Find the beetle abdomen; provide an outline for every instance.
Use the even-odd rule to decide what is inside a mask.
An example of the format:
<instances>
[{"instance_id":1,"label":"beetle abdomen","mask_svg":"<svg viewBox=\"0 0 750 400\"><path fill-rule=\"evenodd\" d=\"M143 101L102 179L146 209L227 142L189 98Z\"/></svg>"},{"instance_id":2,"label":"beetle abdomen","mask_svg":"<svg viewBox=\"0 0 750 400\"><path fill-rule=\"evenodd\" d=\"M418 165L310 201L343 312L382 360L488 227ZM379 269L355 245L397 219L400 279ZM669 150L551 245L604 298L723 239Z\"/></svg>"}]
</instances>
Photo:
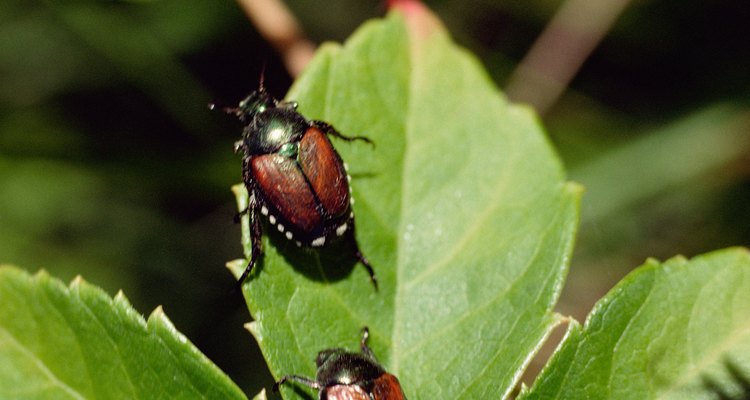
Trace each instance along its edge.
<instances>
[{"instance_id":1,"label":"beetle abdomen","mask_svg":"<svg viewBox=\"0 0 750 400\"><path fill-rule=\"evenodd\" d=\"M350 385L338 384L327 387L322 393L321 399L326 400L372 400L369 395L364 389L357 385Z\"/></svg>"},{"instance_id":2,"label":"beetle abdomen","mask_svg":"<svg viewBox=\"0 0 750 400\"><path fill-rule=\"evenodd\" d=\"M299 162L303 172L309 181L323 208L331 220L349 214L350 208L350 197L347 173L340 158L327 137L321 130L315 127L310 127L300 141L299 154Z\"/></svg>"},{"instance_id":3,"label":"beetle abdomen","mask_svg":"<svg viewBox=\"0 0 750 400\"><path fill-rule=\"evenodd\" d=\"M252 173L263 200L261 203L263 207L274 206L276 215L272 214L268 215L270 222L277 227L280 232L291 231L307 236L321 225L322 221L312 192L295 160L278 154L268 154L252 158L251 163ZM283 226L286 222L289 226Z\"/></svg>"},{"instance_id":4,"label":"beetle abdomen","mask_svg":"<svg viewBox=\"0 0 750 400\"><path fill-rule=\"evenodd\" d=\"M375 400L406 400L398 380L393 374L385 373L373 381L372 393Z\"/></svg>"}]
</instances>

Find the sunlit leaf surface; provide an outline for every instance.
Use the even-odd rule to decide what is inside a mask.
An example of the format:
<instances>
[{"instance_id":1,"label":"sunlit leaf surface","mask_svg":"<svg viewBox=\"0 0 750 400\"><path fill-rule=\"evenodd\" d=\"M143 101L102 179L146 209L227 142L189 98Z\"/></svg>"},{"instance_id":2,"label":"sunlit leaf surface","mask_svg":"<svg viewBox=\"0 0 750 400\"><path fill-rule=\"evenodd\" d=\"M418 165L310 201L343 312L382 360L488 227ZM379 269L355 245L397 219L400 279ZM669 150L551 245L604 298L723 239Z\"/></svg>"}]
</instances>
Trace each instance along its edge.
<instances>
[{"instance_id":1,"label":"sunlit leaf surface","mask_svg":"<svg viewBox=\"0 0 750 400\"><path fill-rule=\"evenodd\" d=\"M318 252L301 250L272 231L264 241L265 256L244 287L255 323L251 327L276 377L290 373L315 376L314 358L319 350L332 347L357 348L359 328L367 324L372 332L370 344L383 364L400 379L408 398L498 398L511 389L522 369L558 317L550 311L562 286L576 224L578 188L565 182L562 168L531 111L508 103L474 58L451 42L444 29L420 9L410 14L392 13L387 19L366 24L342 47L326 44L286 98L298 101L300 111L309 118L329 121L343 134L368 136L377 146L333 140L353 175L357 236L380 281L380 291L373 289L364 268L347 255L343 245ZM244 208L248 197L238 188L240 208ZM243 260L230 265L237 275L242 271ZM282 389L286 397L296 394L291 385ZM246 218L244 244L248 246Z\"/></svg>"},{"instance_id":2,"label":"sunlit leaf surface","mask_svg":"<svg viewBox=\"0 0 750 400\"><path fill-rule=\"evenodd\" d=\"M676 257L663 263L651 260L627 277L597 304L583 327L572 324L565 340L550 363L524 399L746 399L750 394L750 255L746 249L728 249L693 258Z\"/></svg>"},{"instance_id":3,"label":"sunlit leaf surface","mask_svg":"<svg viewBox=\"0 0 750 400\"><path fill-rule=\"evenodd\" d=\"M244 394L182 335L175 328L160 308L156 309L146 321L137 313L121 293L113 299L97 288L78 278L68 287L43 272L33 276L11 267L0 267L0 399L245 399Z\"/></svg>"}]
</instances>

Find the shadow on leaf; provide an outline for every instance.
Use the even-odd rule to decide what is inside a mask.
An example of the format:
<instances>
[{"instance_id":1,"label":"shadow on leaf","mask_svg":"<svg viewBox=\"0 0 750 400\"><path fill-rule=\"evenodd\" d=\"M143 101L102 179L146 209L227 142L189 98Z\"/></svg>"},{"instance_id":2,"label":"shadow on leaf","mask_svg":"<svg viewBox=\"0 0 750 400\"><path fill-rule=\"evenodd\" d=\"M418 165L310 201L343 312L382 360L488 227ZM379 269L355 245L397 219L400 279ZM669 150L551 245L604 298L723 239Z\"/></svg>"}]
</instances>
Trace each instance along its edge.
<instances>
[{"instance_id":1,"label":"shadow on leaf","mask_svg":"<svg viewBox=\"0 0 750 400\"><path fill-rule=\"evenodd\" d=\"M715 379L705 374L701 376L702 383L706 389L716 394L718 399L723 400L750 400L750 376L743 372L737 364L727 358L723 362L732 381L737 384L740 393L728 393L726 385L723 385Z\"/></svg>"},{"instance_id":2,"label":"shadow on leaf","mask_svg":"<svg viewBox=\"0 0 750 400\"><path fill-rule=\"evenodd\" d=\"M283 258L299 272L312 280L322 282L335 282L346 278L359 263L355 253L353 237L348 235L328 243L324 246L319 248L299 247L289 240L276 230L268 226L263 226L269 237L270 244L275 247Z\"/></svg>"}]
</instances>

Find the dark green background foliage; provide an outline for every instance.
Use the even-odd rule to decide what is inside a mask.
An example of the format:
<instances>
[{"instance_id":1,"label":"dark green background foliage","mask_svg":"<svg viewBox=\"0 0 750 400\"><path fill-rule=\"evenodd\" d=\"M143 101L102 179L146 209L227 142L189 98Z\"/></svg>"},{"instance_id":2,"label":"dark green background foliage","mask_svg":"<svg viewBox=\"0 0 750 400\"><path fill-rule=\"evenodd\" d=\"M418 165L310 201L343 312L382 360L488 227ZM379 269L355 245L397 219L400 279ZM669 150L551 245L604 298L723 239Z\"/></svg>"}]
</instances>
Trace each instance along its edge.
<instances>
[{"instance_id":1,"label":"dark green background foliage","mask_svg":"<svg viewBox=\"0 0 750 400\"><path fill-rule=\"evenodd\" d=\"M0 16L0 263L13 263L35 271L41 267L67 282L79 274L114 295L121 288L139 312L147 313L160 304L177 327L250 395L269 385L271 379L252 339L240 326L250 319L240 295L229 295L233 280L222 264L241 255L239 226L230 223L236 208L228 188L240 180L239 160L230 149L241 128L231 117L206 110L210 100L231 104L256 87L264 63L268 90L281 98L290 83L276 55L254 30L233 2L186 1L100 2L5 1ZM741 0L712 2L672 1L632 3L583 68L567 92L542 121L572 179L587 187L581 206L581 224L568 282L557 310L583 321L594 301L647 255L665 259L679 253L691 256L721 247L750 243L750 219L748 174L748 102L750 98L750 55L747 5ZM561 2L452 1L429 2L459 43L474 52L500 88ZM397 206L368 192L371 184L394 185L387 161L404 146L396 137L379 136L376 150L361 144L334 143L352 161L362 242L377 244L368 248L376 265L388 265L382 274L387 310L396 307L387 285L405 261L393 259L395 235L373 215L398 216ZM345 40L364 20L381 15L380 2L328 1L335 14L304 1L288 1L312 40ZM357 326L366 320L378 327L373 336L373 347L391 366L396 360L388 332L397 323L374 313L311 337L305 348L325 347L332 336L354 348ZM409 182L439 193L435 177L452 167L432 148L415 154L414 162L425 168ZM314 104L301 103L303 111L322 118L334 118L343 132L357 132L344 111L329 115ZM373 297L361 266L354 265L334 286L351 285ZM400 133L399 118L372 114L379 135ZM405 366L416 360L398 360L398 371L416 385L426 385L427 376L410 376ZM298 271L294 278L313 285L322 285L318 271ZM422 247L412 257L426 263L430 247L440 243L417 237ZM308 349L292 356L307 369L287 372L311 373L311 355ZM381 76L377 87L400 95L396 84ZM270 260L261 274L286 273ZM447 143L444 151L464 150L467 143ZM313 96L317 88L296 91L297 97ZM453 92L447 88L435 98L449 98ZM447 218L461 218L442 209ZM383 168L383 175L366 173Z\"/></svg>"}]
</instances>

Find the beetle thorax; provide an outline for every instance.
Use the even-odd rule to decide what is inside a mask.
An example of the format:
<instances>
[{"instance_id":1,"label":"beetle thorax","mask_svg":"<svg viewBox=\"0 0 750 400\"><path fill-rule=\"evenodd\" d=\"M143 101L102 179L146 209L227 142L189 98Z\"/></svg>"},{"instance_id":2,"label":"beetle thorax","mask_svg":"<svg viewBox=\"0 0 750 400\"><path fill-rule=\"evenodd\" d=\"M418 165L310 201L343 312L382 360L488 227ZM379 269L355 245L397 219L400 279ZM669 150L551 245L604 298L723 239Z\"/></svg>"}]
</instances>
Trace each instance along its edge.
<instances>
[{"instance_id":1,"label":"beetle thorax","mask_svg":"<svg viewBox=\"0 0 750 400\"><path fill-rule=\"evenodd\" d=\"M264 112L256 114L252 122L245 127L244 137L250 154L254 155L261 154L268 154L278 152L287 144L299 141L308 127L307 121L297 114L291 113L287 110L273 108Z\"/></svg>"},{"instance_id":2,"label":"beetle thorax","mask_svg":"<svg viewBox=\"0 0 750 400\"><path fill-rule=\"evenodd\" d=\"M362 355L343 351L337 351L328 357L324 361L319 367L317 375L318 381L324 385L341 384L349 385L352 384L364 384L377 378L385 372L380 365Z\"/></svg>"}]
</instances>

